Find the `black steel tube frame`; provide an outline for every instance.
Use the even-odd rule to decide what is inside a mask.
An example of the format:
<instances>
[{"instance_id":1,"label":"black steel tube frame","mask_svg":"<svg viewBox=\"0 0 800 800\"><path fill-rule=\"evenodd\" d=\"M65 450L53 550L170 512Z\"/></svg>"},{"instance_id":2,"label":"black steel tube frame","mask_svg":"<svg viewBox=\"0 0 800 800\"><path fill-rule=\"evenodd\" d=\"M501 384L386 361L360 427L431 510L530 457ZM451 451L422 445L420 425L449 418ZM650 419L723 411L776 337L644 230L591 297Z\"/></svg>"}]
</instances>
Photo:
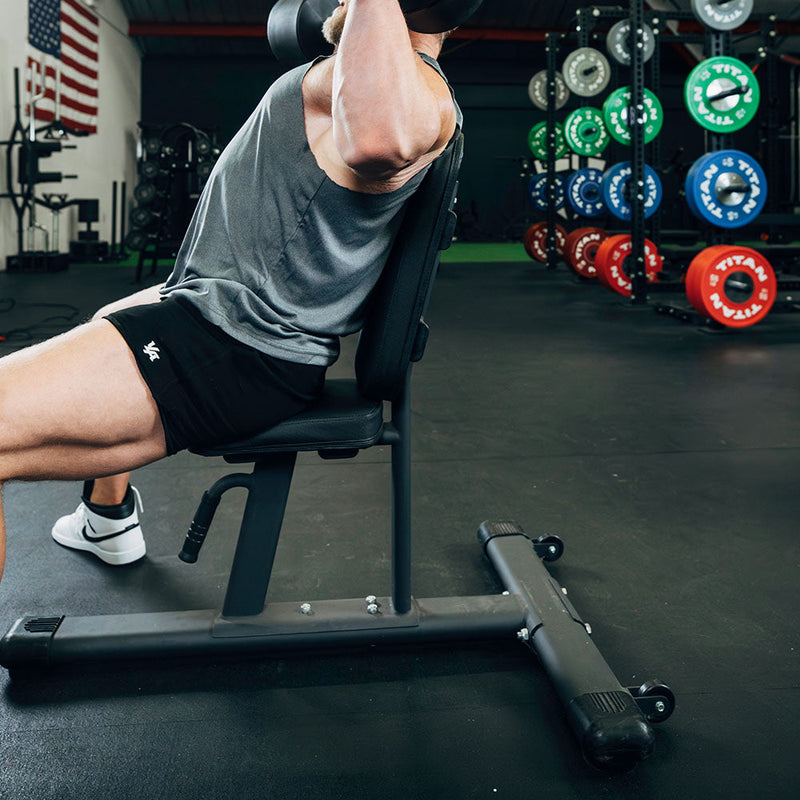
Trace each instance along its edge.
<instances>
[{"instance_id":1,"label":"black steel tube frame","mask_svg":"<svg viewBox=\"0 0 800 800\"><path fill-rule=\"evenodd\" d=\"M122 181L120 193L120 252L124 255L126 251L125 243L126 233L126 221L127 185L126 181Z\"/></svg>"},{"instance_id":2,"label":"black steel tube frame","mask_svg":"<svg viewBox=\"0 0 800 800\"><path fill-rule=\"evenodd\" d=\"M541 561L530 539L513 523L483 523L478 537L506 590L503 594L410 600L410 610L400 613L390 597L370 597L357 599L269 603L257 614L233 615L207 610L82 617L19 618L0 643L0 663L11 671L69 663L140 659L283 653L311 649L498 639L521 639L538 656L558 694L587 761L602 770L627 770L652 753L655 737L635 698L621 685L589 637L585 623ZM253 556L248 547L237 550L237 558ZM231 486L245 485L240 476L231 476ZM237 573L236 582L248 580Z\"/></svg>"},{"instance_id":3,"label":"black steel tube frame","mask_svg":"<svg viewBox=\"0 0 800 800\"><path fill-rule=\"evenodd\" d=\"M410 421L410 367L401 394L391 405L392 425L397 435L393 439L391 446L393 508L392 527L392 598L394 610L400 614L410 612L412 603L411 588L412 556L411 551L411 444Z\"/></svg>"},{"instance_id":4,"label":"black steel tube frame","mask_svg":"<svg viewBox=\"0 0 800 800\"><path fill-rule=\"evenodd\" d=\"M765 135L763 141L763 151L766 159L765 170L767 177L767 187L776 187L780 185L781 160L780 156L779 129L780 118L779 111L779 92L777 68L779 59L773 54L769 54L766 59L765 69L766 73L766 101L762 107L762 116L764 120ZM772 190L767 193L766 209L767 213L776 213L779 209L778 196L776 191ZM769 32L762 29L763 34Z\"/></svg>"},{"instance_id":5,"label":"black steel tube frame","mask_svg":"<svg viewBox=\"0 0 800 800\"><path fill-rule=\"evenodd\" d=\"M12 155L14 147L23 144L17 141L18 134L24 139L25 131L21 121L20 87L19 74L19 69L15 67L13 71L14 95L14 106L15 112L13 128L8 140L1 144L6 147L6 181L7 193L1 195L11 201L17 220L17 250L20 255L24 252L24 214L31 204L32 188L28 185L24 193L16 193L12 181Z\"/></svg>"},{"instance_id":6,"label":"black steel tube frame","mask_svg":"<svg viewBox=\"0 0 800 800\"><path fill-rule=\"evenodd\" d=\"M112 200L111 223L111 237L110 256L112 260L116 258L117 254L117 225L118 203L118 185L117 181L112 181Z\"/></svg>"},{"instance_id":7,"label":"black steel tube frame","mask_svg":"<svg viewBox=\"0 0 800 800\"><path fill-rule=\"evenodd\" d=\"M649 62L650 68L649 74L650 80L650 89L657 97L661 97L661 26L653 28L655 39L655 47L654 52ZM662 238L663 200L648 221L649 235L656 248L660 248ZM662 139L659 134L650 144L650 154L649 163L659 176L663 170L662 153Z\"/></svg>"},{"instance_id":8,"label":"black steel tube frame","mask_svg":"<svg viewBox=\"0 0 800 800\"><path fill-rule=\"evenodd\" d=\"M569 722L580 743L585 758L596 767L607 769L627 769L650 755L654 747L654 733L630 692L621 685L589 636L588 627L566 596L566 592L549 573L535 551L529 538L512 523L483 523L478 536L485 547L486 553L509 592L520 599L525 607L525 629L522 637L538 656L566 710Z\"/></svg>"},{"instance_id":9,"label":"black steel tube frame","mask_svg":"<svg viewBox=\"0 0 800 800\"><path fill-rule=\"evenodd\" d=\"M546 123L546 149L547 153L546 178L547 209L546 216L547 226L546 245L547 269L551 270L556 268L558 264L557 235L556 186L556 100L557 96L556 81L556 62L562 35L555 33L547 33L546 38L547 100Z\"/></svg>"},{"instance_id":10,"label":"black steel tube frame","mask_svg":"<svg viewBox=\"0 0 800 800\"><path fill-rule=\"evenodd\" d=\"M46 619L29 617L18 620L0 643L0 664L11 670L25 666L150 658L273 653L327 647L353 647L459 639L509 638L524 625L524 608L516 597L499 595L491 596L440 598L413 600L411 613L397 614L391 607L391 598L376 597L377 613L370 613L364 598L326 601L269 603L257 616L226 617L213 610L150 613L85 617L55 617L46 631Z\"/></svg>"},{"instance_id":11,"label":"black steel tube frame","mask_svg":"<svg viewBox=\"0 0 800 800\"><path fill-rule=\"evenodd\" d=\"M644 103L644 35L643 0L630 0L631 29L632 33L631 72L631 112L628 120L631 131L631 176L630 180L631 194L631 251L628 272L631 278L632 288L631 302L635 305L641 305L647 303L645 260L645 160L644 127L645 112Z\"/></svg>"},{"instance_id":12,"label":"black steel tube frame","mask_svg":"<svg viewBox=\"0 0 800 800\"><path fill-rule=\"evenodd\" d=\"M706 48L711 57L728 56L732 50L732 37L730 32L725 31L707 30ZM707 144L706 151L714 152L731 148L732 144L732 137L728 134L709 132L706 138ZM708 235L710 245L730 244L733 239L732 230L712 226Z\"/></svg>"}]
</instances>

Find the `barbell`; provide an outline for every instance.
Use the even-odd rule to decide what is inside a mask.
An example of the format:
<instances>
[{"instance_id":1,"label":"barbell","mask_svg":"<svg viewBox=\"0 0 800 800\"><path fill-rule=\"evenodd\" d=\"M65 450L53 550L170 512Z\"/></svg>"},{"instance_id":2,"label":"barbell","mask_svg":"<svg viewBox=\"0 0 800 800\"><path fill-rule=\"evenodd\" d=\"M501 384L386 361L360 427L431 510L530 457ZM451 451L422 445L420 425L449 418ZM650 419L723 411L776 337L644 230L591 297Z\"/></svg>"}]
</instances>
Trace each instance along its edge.
<instances>
[{"instance_id":1,"label":"barbell","mask_svg":"<svg viewBox=\"0 0 800 800\"><path fill-rule=\"evenodd\" d=\"M331 47L325 40L321 32L322 24L333 12L339 4L338 0L278 0L270 11L267 22L267 37L273 53L279 61L300 63L331 52ZM441 33L449 31L464 23L480 6L484 0L400 0L399 4L405 15L409 29L421 33Z\"/></svg>"}]
</instances>

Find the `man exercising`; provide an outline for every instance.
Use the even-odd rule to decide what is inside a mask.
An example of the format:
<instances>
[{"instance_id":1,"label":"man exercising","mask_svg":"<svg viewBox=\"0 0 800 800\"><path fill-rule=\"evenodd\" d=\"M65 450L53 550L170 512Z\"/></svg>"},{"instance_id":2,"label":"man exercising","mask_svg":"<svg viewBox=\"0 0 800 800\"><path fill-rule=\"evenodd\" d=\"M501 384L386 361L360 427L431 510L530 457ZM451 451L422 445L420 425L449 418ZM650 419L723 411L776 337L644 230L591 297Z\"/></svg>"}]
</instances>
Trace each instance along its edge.
<instances>
[{"instance_id":1,"label":"man exercising","mask_svg":"<svg viewBox=\"0 0 800 800\"><path fill-rule=\"evenodd\" d=\"M337 359L339 337L360 328L365 303L383 268L407 200L421 182L426 168L445 148L462 117L436 61L445 35L410 32L397 0L342 0L323 27L335 53L279 77L222 154L204 190L168 281L103 309L90 322L68 333L0 360L0 480L87 480L77 512L57 521L51 534L59 544L93 553L109 564L128 564L146 554L137 509L138 494L129 485L129 471L189 447L200 447L242 438L303 410L319 398L326 368ZM5 530L0 503L0 576L5 557Z\"/></svg>"}]
</instances>

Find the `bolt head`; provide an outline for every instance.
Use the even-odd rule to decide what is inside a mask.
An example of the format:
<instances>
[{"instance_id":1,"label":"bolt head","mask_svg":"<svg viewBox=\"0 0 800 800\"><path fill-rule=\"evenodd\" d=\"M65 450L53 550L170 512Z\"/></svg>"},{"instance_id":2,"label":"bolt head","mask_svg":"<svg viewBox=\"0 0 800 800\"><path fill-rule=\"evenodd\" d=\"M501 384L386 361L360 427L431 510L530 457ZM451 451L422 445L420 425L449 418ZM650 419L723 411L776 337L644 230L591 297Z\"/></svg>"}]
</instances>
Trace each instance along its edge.
<instances>
[{"instance_id":1,"label":"bolt head","mask_svg":"<svg viewBox=\"0 0 800 800\"><path fill-rule=\"evenodd\" d=\"M524 627L517 632L517 638L521 641L529 641L530 637L530 633L528 628Z\"/></svg>"},{"instance_id":2,"label":"bolt head","mask_svg":"<svg viewBox=\"0 0 800 800\"><path fill-rule=\"evenodd\" d=\"M367 605L367 612L371 615L377 615L380 610L378 604L372 603Z\"/></svg>"},{"instance_id":3,"label":"bolt head","mask_svg":"<svg viewBox=\"0 0 800 800\"><path fill-rule=\"evenodd\" d=\"M655 708L658 713L662 713L666 710L666 706L664 702L659 700L655 704Z\"/></svg>"},{"instance_id":4,"label":"bolt head","mask_svg":"<svg viewBox=\"0 0 800 800\"><path fill-rule=\"evenodd\" d=\"M300 612L305 615L308 615L312 613L312 608L311 604L307 603L303 603L300 607Z\"/></svg>"},{"instance_id":5,"label":"bolt head","mask_svg":"<svg viewBox=\"0 0 800 800\"><path fill-rule=\"evenodd\" d=\"M373 595L368 595L365 599L366 604L368 605L373 604L377 602L377 597Z\"/></svg>"}]
</instances>

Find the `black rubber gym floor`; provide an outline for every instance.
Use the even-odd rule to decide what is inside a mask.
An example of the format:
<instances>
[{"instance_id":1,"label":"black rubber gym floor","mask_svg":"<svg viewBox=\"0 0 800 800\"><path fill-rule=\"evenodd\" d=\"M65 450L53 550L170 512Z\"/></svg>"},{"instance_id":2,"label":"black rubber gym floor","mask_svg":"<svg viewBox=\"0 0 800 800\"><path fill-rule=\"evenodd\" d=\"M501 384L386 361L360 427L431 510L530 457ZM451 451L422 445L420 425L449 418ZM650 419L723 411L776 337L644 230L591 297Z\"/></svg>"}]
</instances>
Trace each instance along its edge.
<instances>
[{"instance_id":1,"label":"black rubber gym floor","mask_svg":"<svg viewBox=\"0 0 800 800\"><path fill-rule=\"evenodd\" d=\"M482 520L515 518L531 536L557 532L567 551L550 569L593 630L593 639L626 687L657 677L672 687L678 700L674 715L656 728L656 753L629 774L609 777L584 764L545 673L521 643L469 643L414 649L204 662L94 665L13 682L1 671L0 797L20 800L87 798L466 799L581 798L795 798L800 796L800 637L797 626L800 498L800 316L774 316L746 331L711 333L628 304L596 286L578 284L564 269L551 273L531 263L443 265L427 317L433 333L413 383L415 594L424 597L489 593L502 590L475 537ZM55 517L73 511L79 500L78 484L10 484L4 489L9 545L7 573L0 588L0 629L24 614L88 614L215 607L223 595L242 498L225 499L198 564L189 567L176 556L201 493L229 468L225 463L184 454L137 472L134 481L143 494L148 557L136 565L117 569L58 547L48 536ZM276 601L389 594L389 453L377 448L352 461L328 463L311 454L299 458L270 595ZM102 303L134 290L131 268L72 267L67 273L43 276L0 275L0 298L16 298L18 306L0 317L0 333L58 312L22 306L25 301L74 303L85 317ZM349 341L334 374L347 373L354 343ZM20 345L12 341L0 346L3 355Z\"/></svg>"}]
</instances>

